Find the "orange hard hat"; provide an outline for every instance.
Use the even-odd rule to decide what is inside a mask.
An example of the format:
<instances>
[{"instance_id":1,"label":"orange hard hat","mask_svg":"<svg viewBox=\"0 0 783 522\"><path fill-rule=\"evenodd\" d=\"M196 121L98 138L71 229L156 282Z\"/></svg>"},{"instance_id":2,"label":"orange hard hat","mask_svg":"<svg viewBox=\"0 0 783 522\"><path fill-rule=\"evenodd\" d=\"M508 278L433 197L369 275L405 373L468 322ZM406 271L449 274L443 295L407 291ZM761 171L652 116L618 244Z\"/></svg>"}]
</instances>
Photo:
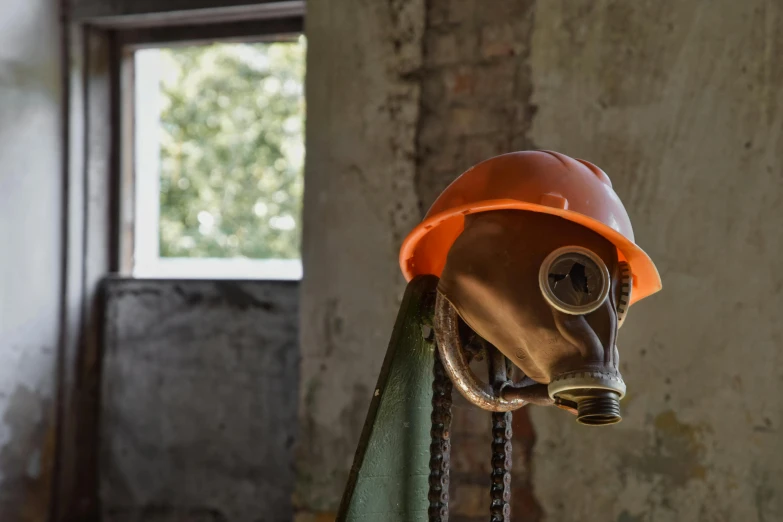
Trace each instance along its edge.
<instances>
[{"instance_id":1,"label":"orange hard hat","mask_svg":"<svg viewBox=\"0 0 783 522\"><path fill-rule=\"evenodd\" d=\"M629 264L633 277L632 304L660 290L662 285L657 269L648 255L636 245L630 220L607 175L594 164L551 151L523 151L501 155L487 160L473 167L460 176L441 193L423 220L405 239L400 254L400 264L407 281L418 275L441 275L451 246L464 229L464 215L494 210L516 209L555 215L581 225L599 234L616 246L619 259Z\"/></svg>"}]
</instances>

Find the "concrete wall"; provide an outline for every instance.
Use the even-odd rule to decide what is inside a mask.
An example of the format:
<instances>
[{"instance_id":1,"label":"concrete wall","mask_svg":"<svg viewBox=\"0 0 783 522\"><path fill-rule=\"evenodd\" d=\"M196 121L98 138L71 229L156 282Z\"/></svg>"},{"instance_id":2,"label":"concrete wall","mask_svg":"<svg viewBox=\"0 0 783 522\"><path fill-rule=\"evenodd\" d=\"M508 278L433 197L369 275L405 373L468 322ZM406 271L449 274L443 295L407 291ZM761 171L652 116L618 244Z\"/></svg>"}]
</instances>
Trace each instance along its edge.
<instances>
[{"instance_id":1,"label":"concrete wall","mask_svg":"<svg viewBox=\"0 0 783 522\"><path fill-rule=\"evenodd\" d=\"M57 3L50 0L8 0L3 3L0 19L0 188L0 521L44 521L47 515L54 442L54 403L61 273L61 213L62 183L60 131L61 127L58 12Z\"/></svg>"},{"instance_id":2,"label":"concrete wall","mask_svg":"<svg viewBox=\"0 0 783 522\"><path fill-rule=\"evenodd\" d=\"M624 422L615 429L584 430L551 411L532 412L539 439L534 456L536 491L550 520L641 522L713 520L760 522L783 519L783 458L779 450L783 400L778 392L783 376L783 326L778 318L783 307L783 274L775 262L782 254L783 186L783 5L773 2L571 2L537 2L531 54L532 101L538 108L530 133L533 143L589 159L606 169L629 210L638 239L659 266L664 282L664 292L633 308L620 337L622 371L629 386Z\"/></svg>"},{"instance_id":3,"label":"concrete wall","mask_svg":"<svg viewBox=\"0 0 783 522\"><path fill-rule=\"evenodd\" d=\"M778 224L783 223L782 95L783 7L766 1L522 1L428 0L425 11L419 3L315 2L309 6L308 120L302 349L304 354L300 507L315 514L335 509L390 330L403 281L396 268L396 249L408 229L441 189L467 166L494 153L527 148L550 148L597 163L609 173L633 220L638 240L659 265L665 291L634 308L620 336L623 371L630 389L621 426L589 431L558 410L533 409L518 417L520 465L517 493L528 508L515 508L516 520L651 522L706 520L770 521L782 518L783 462L778 451L782 404L779 394L783 333L776 318L783 307L783 278L774 261L783 253ZM461 464L451 494L461 520L485 519L482 467L481 413L455 414L454 449L474 430ZM399 31L409 26L417 29L398 43ZM394 98L394 117L382 109Z\"/></svg>"},{"instance_id":4,"label":"concrete wall","mask_svg":"<svg viewBox=\"0 0 783 522\"><path fill-rule=\"evenodd\" d=\"M109 280L106 285L106 318L101 401L101 497L103 522L259 522L283 522L292 520L291 500L294 484L293 447L296 434L296 409L298 393L298 283L289 282L240 282Z\"/></svg>"}]
</instances>

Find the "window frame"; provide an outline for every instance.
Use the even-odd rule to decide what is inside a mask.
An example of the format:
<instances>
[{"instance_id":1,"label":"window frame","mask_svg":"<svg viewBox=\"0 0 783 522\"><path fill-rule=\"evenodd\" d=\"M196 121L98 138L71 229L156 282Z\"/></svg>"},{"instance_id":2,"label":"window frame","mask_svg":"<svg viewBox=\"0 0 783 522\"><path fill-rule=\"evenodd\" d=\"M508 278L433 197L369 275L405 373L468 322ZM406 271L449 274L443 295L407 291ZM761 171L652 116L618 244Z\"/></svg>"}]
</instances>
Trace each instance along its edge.
<instances>
[{"instance_id":1,"label":"window frame","mask_svg":"<svg viewBox=\"0 0 783 522\"><path fill-rule=\"evenodd\" d=\"M76 0L62 3L61 55L63 174L63 279L57 373L55 450L50 518L53 522L99 521L101 517L99 495L99 424L103 311L100 307L102 281L113 274L124 273L127 253L132 251L132 210L133 178L126 138L133 127L129 118L128 82L133 80L132 60L128 60L128 48L214 41L263 41L283 35L304 33L305 4L304 0L157 0L126 2L119 0Z\"/></svg>"},{"instance_id":2,"label":"window frame","mask_svg":"<svg viewBox=\"0 0 783 522\"><path fill-rule=\"evenodd\" d=\"M121 275L138 278L177 279L243 279L266 280L302 280L301 260L255 260L222 258L159 258L158 242L159 209L141 219L140 202L156 199L159 194L158 180L137 177L135 161L137 156L135 124L139 117L135 105L135 83L136 77L134 52L141 49L207 44L215 42L226 43L252 43L282 41L301 35L304 29L303 11L300 16L290 16L290 7L285 17L247 21L238 21L216 25L197 25L166 27L157 26L120 31L117 43L121 57L121 105L120 165L121 192L119 196L120 225L118 229L120 236L118 256L118 270ZM143 229L148 240L143 243L136 241L137 231Z\"/></svg>"}]
</instances>

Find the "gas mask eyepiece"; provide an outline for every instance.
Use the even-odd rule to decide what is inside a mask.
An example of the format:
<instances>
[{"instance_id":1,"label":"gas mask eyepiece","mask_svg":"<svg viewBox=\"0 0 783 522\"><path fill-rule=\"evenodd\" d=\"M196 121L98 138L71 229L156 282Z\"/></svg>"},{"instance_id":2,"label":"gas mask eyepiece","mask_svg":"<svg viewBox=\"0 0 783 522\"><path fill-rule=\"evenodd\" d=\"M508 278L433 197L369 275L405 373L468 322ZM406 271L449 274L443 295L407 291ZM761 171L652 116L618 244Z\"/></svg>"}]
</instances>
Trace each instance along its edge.
<instances>
[{"instance_id":1,"label":"gas mask eyepiece","mask_svg":"<svg viewBox=\"0 0 783 522\"><path fill-rule=\"evenodd\" d=\"M611 280L608 268L602 259L591 250L578 246L566 246L555 250L546 257L539 270L539 286L546 301L555 309L566 314L575 315L584 315L595 311L605 302L610 292Z\"/></svg>"}]
</instances>

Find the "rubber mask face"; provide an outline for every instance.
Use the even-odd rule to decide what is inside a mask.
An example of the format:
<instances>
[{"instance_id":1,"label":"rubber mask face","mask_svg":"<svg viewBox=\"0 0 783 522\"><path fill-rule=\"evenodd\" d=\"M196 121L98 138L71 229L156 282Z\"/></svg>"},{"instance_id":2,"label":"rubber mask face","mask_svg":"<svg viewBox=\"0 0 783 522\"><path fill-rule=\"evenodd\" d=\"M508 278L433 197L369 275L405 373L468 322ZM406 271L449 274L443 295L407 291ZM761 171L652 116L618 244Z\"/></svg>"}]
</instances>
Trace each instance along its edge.
<instances>
[{"instance_id":1,"label":"rubber mask face","mask_svg":"<svg viewBox=\"0 0 783 522\"><path fill-rule=\"evenodd\" d=\"M559 379L587 373L598 375L608 383L616 381L619 396L624 395L625 387L618 370L619 360L616 339L619 323L624 318L629 299L630 285L627 267L618 261L616 248L605 238L581 226L555 216L532 212L508 210L487 212L466 216L465 229L452 246L439 285L439 290L455 308L464 322L478 334L498 348L531 379L542 384L549 384Z\"/></svg>"}]
</instances>

